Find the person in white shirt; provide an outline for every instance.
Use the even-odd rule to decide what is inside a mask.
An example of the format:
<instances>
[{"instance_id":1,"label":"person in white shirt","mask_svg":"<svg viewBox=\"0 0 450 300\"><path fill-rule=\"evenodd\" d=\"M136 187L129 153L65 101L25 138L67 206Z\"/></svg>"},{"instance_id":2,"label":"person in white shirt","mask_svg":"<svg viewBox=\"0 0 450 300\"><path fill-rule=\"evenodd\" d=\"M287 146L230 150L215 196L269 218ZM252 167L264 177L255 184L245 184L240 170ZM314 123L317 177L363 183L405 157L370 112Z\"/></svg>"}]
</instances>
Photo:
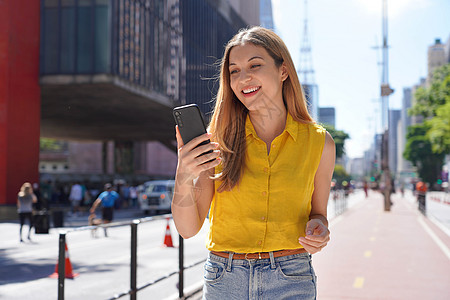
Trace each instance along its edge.
<instances>
[{"instance_id":1,"label":"person in white shirt","mask_svg":"<svg viewBox=\"0 0 450 300\"><path fill-rule=\"evenodd\" d=\"M76 215L80 210L80 204L83 198L83 190L79 182L76 182L71 188L71 193L70 191L69 199L71 203L72 208L72 212Z\"/></svg>"}]
</instances>

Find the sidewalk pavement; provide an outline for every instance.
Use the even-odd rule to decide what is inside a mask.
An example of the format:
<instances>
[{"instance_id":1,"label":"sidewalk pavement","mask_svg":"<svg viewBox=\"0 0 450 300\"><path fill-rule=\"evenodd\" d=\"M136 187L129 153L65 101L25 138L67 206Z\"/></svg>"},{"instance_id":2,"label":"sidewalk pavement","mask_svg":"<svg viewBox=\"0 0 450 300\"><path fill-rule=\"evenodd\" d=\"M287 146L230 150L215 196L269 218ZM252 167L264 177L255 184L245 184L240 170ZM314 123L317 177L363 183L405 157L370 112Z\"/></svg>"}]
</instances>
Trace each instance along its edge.
<instances>
[{"instance_id":1,"label":"sidewalk pavement","mask_svg":"<svg viewBox=\"0 0 450 300\"><path fill-rule=\"evenodd\" d=\"M321 252L313 255L313 264L318 280L318 292L317 299L322 300L374 299L385 300L429 300L450 299L450 237L431 221L418 212L416 203L412 193L406 193L405 199L399 194L392 195L393 205L390 212L385 212L382 194L375 192L371 192L368 198L360 202L343 214L330 221L331 240L327 247ZM188 299L201 299L202 292L198 292Z\"/></svg>"}]
</instances>

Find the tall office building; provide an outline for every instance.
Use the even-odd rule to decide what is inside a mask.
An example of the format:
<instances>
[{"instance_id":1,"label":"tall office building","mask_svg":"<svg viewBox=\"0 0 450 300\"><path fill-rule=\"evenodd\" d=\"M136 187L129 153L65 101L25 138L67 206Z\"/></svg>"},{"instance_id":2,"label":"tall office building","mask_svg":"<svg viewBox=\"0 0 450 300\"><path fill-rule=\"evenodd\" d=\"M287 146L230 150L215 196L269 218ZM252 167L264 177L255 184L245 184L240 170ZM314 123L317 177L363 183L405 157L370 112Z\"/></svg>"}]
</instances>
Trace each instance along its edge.
<instances>
[{"instance_id":1,"label":"tall office building","mask_svg":"<svg viewBox=\"0 0 450 300\"><path fill-rule=\"evenodd\" d=\"M444 65L449 62L449 56L446 50L446 45L441 43L441 41L439 38L435 39L435 44L432 45L428 47L428 71L426 83L427 86L430 86L431 80L432 80L433 72L438 68Z\"/></svg>"},{"instance_id":2,"label":"tall office building","mask_svg":"<svg viewBox=\"0 0 450 300\"><path fill-rule=\"evenodd\" d=\"M406 175L411 172L413 168L411 163L403 157L403 153L405 149L406 143L406 137L408 128L411 124L411 118L408 114L408 110L411 108L412 100L412 92L411 88L404 88L403 91L401 114L397 132L398 138L397 168L397 172L402 176L402 174Z\"/></svg>"},{"instance_id":3,"label":"tall office building","mask_svg":"<svg viewBox=\"0 0 450 300\"><path fill-rule=\"evenodd\" d=\"M426 86L426 80L425 78L421 78L419 83L413 86L411 90L411 107L415 105L417 101L416 100L415 95L416 91L420 88L425 88ZM411 116L411 125L419 124L423 122L423 116L419 115L415 116Z\"/></svg>"},{"instance_id":4,"label":"tall office building","mask_svg":"<svg viewBox=\"0 0 450 300\"><path fill-rule=\"evenodd\" d=\"M273 16L272 5L271 0L260 0L260 22L262 27L269 29L274 30Z\"/></svg>"},{"instance_id":5,"label":"tall office building","mask_svg":"<svg viewBox=\"0 0 450 300\"><path fill-rule=\"evenodd\" d=\"M302 86L305 96L309 113L313 118L313 119L318 120L319 118L318 96L318 85L316 84L308 83L303 83Z\"/></svg>"},{"instance_id":6,"label":"tall office building","mask_svg":"<svg viewBox=\"0 0 450 300\"><path fill-rule=\"evenodd\" d=\"M398 145L397 141L398 141L397 131L398 123L400 119L401 111L399 110L389 110L389 127L388 148L389 168L391 172L392 176L393 175L397 173L397 149Z\"/></svg>"},{"instance_id":7,"label":"tall office building","mask_svg":"<svg viewBox=\"0 0 450 300\"><path fill-rule=\"evenodd\" d=\"M260 25L260 0L244 0L246 1L238 0L205 0L212 5L216 7L218 11L219 11L223 14L228 14L230 5L236 14L237 13L242 20L244 20L247 25L251 26L255 26ZM195 1L188 1L191 2L197 2Z\"/></svg>"},{"instance_id":8,"label":"tall office building","mask_svg":"<svg viewBox=\"0 0 450 300\"><path fill-rule=\"evenodd\" d=\"M124 174L139 181L138 176L172 176L176 167L176 154L173 150L173 119L170 111L173 106L196 102L207 117L212 107L217 85L213 78L219 73L214 63L223 55L224 44L241 28L260 24L259 0L241 1L237 0L153 1L125 0L121 1L59 1L42 1L41 11L40 68L43 104L41 129L49 138L48 130L63 132L57 137L67 142L61 142L60 151L41 152L39 170L49 178L70 180L70 175L77 174L86 179L91 174ZM60 114L51 112L56 106L47 99L57 99L58 104L65 103L63 113L69 106L76 107L84 114L74 113L62 120L83 115L83 121L74 122L72 127L56 126L47 120ZM90 126L88 120L99 120L102 126ZM100 118L94 116L98 106L101 110ZM63 78L66 86L53 82ZM85 110L78 107L83 104L89 105ZM113 129L109 129L110 123L117 123ZM135 130L133 126L138 126L146 130ZM169 122L165 128L157 126ZM80 82L69 82L75 77ZM70 136L74 131L81 136ZM80 83L89 83L80 88ZM71 93L70 87L77 91ZM145 112L141 118L140 112Z\"/></svg>"},{"instance_id":9,"label":"tall office building","mask_svg":"<svg viewBox=\"0 0 450 300\"><path fill-rule=\"evenodd\" d=\"M372 142L370 147L364 154L364 159L365 163L364 168L364 174L367 175L372 175L380 172L381 170L382 138L382 134L375 134L373 138L373 142Z\"/></svg>"},{"instance_id":10,"label":"tall office building","mask_svg":"<svg viewBox=\"0 0 450 300\"><path fill-rule=\"evenodd\" d=\"M319 110L319 117L318 119L319 123L330 125L334 127L336 127L335 122L335 108L333 107L320 107Z\"/></svg>"},{"instance_id":11,"label":"tall office building","mask_svg":"<svg viewBox=\"0 0 450 300\"><path fill-rule=\"evenodd\" d=\"M364 170L365 162L363 157L358 157L360 158L355 158L349 159L349 160L346 167L347 172L354 178L356 179L360 178L364 176Z\"/></svg>"}]
</instances>

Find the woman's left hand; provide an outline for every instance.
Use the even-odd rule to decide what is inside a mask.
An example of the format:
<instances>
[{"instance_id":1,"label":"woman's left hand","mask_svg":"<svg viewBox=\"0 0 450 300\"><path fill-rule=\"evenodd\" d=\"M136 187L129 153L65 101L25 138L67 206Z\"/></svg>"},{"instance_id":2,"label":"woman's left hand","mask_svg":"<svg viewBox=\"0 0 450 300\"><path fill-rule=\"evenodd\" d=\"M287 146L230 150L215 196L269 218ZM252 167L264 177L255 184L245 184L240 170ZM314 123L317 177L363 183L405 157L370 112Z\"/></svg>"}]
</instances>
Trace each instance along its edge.
<instances>
[{"instance_id":1,"label":"woman's left hand","mask_svg":"<svg viewBox=\"0 0 450 300\"><path fill-rule=\"evenodd\" d=\"M304 247L306 251L312 254L316 253L320 251L326 246L330 239L330 233L327 227L323 223L320 219L311 219L306 226L306 237L299 237L299 243Z\"/></svg>"}]
</instances>

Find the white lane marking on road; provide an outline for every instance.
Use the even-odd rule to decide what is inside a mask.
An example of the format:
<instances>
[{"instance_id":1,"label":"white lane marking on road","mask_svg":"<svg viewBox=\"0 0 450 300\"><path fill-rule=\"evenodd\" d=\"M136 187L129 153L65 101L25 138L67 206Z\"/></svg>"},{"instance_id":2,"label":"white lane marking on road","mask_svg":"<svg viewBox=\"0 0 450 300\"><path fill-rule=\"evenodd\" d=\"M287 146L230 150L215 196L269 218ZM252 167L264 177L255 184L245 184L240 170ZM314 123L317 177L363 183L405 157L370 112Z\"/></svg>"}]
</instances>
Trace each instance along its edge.
<instances>
[{"instance_id":1,"label":"white lane marking on road","mask_svg":"<svg viewBox=\"0 0 450 300\"><path fill-rule=\"evenodd\" d=\"M450 251L447 247L440 239L429 227L424 221L422 216L419 216L418 219L419 223L421 224L424 229L430 236L439 247L442 250L449 260L450 260Z\"/></svg>"},{"instance_id":2,"label":"white lane marking on road","mask_svg":"<svg viewBox=\"0 0 450 300\"><path fill-rule=\"evenodd\" d=\"M427 216L430 221L431 221L437 226L444 232L449 236L450 236L450 229L441 223L441 221L436 218L432 215L428 214Z\"/></svg>"}]
</instances>

